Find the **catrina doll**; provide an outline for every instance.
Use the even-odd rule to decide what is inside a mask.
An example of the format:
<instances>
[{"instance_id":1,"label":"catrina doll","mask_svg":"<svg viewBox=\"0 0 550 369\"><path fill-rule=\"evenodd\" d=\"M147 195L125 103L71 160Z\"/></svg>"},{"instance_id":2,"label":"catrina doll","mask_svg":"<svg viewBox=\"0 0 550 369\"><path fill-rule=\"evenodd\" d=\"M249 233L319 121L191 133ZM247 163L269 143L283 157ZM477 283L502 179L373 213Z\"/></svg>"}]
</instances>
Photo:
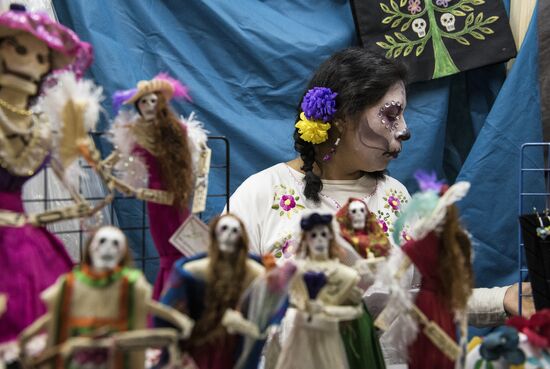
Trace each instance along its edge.
<instances>
[{"instance_id":1,"label":"catrina doll","mask_svg":"<svg viewBox=\"0 0 550 369\"><path fill-rule=\"evenodd\" d=\"M160 267L155 283L153 294L154 299L159 298L174 262L183 255L168 241L178 228L190 215L188 206L194 185L194 170L193 161L196 157L196 146L205 145L206 135L202 129L202 124L195 119L193 113L188 120L179 119L168 105L172 98L183 98L190 100L187 90L180 82L162 73L151 80L139 82L136 88L116 92L113 96L113 106L116 110L122 105L133 105L136 113L121 110L115 119L111 132L115 149L111 155L103 161L102 167L114 169L118 178L114 180L118 190L146 201L151 235L160 257ZM201 137L202 144L191 142L190 137Z\"/></svg>"},{"instance_id":2,"label":"catrina doll","mask_svg":"<svg viewBox=\"0 0 550 369\"><path fill-rule=\"evenodd\" d=\"M395 225L393 236L397 240L404 224L413 219L412 239L393 252L387 266L379 275L390 288L392 296L385 310L379 315L375 324L386 331L381 339L402 350L404 355L408 357L409 368L414 369L432 367L452 369L465 355L465 341L467 334L466 307L473 285L473 274L471 264L471 244L467 234L460 224L458 210L454 203L465 196L470 186L468 182L459 182L449 187L436 180L435 174L418 172L416 176L423 192L414 195ZM407 287L400 284L400 277L412 263L421 274L421 282L418 294L413 298ZM457 325L460 332L460 343L457 337Z\"/></svg>"},{"instance_id":3,"label":"catrina doll","mask_svg":"<svg viewBox=\"0 0 550 369\"><path fill-rule=\"evenodd\" d=\"M21 336L23 346L35 335L45 330L48 338L46 348L42 354L26 363L43 364L58 368L85 368L90 369L109 368L132 369L144 368L145 359L144 350L134 349L127 355L109 352L110 346L123 347L136 343L141 347L158 347L159 342L172 342L172 357L178 357L177 350L178 337L176 330L160 331L153 329L147 329L148 314L152 314L171 322L181 332L183 337L188 337L194 324L188 317L169 307L161 304L151 299L151 287L145 279L140 270L130 267L131 259L126 237L120 229L110 226L105 226L98 229L90 238L85 248L82 265L61 277L41 295L48 307L48 312L24 331ZM98 344L107 341L106 345Z\"/></svg>"},{"instance_id":4,"label":"catrina doll","mask_svg":"<svg viewBox=\"0 0 550 369\"><path fill-rule=\"evenodd\" d=\"M264 268L259 260L248 255L249 246L246 231L240 219L229 213L213 220L210 226L210 244L207 253L180 259L174 264L172 273L160 301L188 315L196 322L190 337L184 341L182 349L187 351L200 369L234 369L238 349L241 345L241 336L231 333L221 324L227 310L236 310L243 294L256 278L264 274ZM164 321L156 321L157 326L165 326Z\"/></svg>"},{"instance_id":5,"label":"catrina doll","mask_svg":"<svg viewBox=\"0 0 550 369\"><path fill-rule=\"evenodd\" d=\"M40 293L54 282L58 276L71 270L73 263L60 240L50 233L43 225L64 220L92 215L100 207L94 207L82 198L74 187L68 186L69 191L75 202L72 206L50 210L39 214L26 214L22 200L22 186L49 163L54 173L67 185L80 156L85 156L89 159L97 153L86 131L93 129L97 121L101 91L88 81L77 80L74 73L68 71L56 75L59 84L45 90L45 80L55 73L67 68L80 75L92 62L92 53L90 45L82 41L69 29L53 21L46 14L29 12L21 5L12 4L10 10L0 14L0 262L0 294L7 296L7 310L0 318L0 358L4 345L10 345L22 330L46 311L39 297ZM31 106L40 95L40 104Z\"/></svg>"},{"instance_id":6,"label":"catrina doll","mask_svg":"<svg viewBox=\"0 0 550 369\"><path fill-rule=\"evenodd\" d=\"M277 369L303 368L385 368L382 354L370 318L364 309L361 299L361 292L357 287L360 277L356 270L341 263L337 259L339 250L331 224L332 216L314 213L301 219L302 236L298 251L299 258L297 262L298 268L290 287L290 305L294 307L285 318L288 337L282 340L282 350L276 366Z\"/></svg>"}]
</instances>

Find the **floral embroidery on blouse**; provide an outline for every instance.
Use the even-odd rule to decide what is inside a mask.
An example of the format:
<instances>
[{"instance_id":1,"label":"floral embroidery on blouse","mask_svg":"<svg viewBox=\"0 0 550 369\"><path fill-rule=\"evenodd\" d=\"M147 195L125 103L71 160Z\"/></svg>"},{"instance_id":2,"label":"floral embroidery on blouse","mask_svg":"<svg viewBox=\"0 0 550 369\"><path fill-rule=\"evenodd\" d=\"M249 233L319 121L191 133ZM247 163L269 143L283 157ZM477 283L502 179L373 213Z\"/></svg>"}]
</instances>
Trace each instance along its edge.
<instances>
[{"instance_id":1,"label":"floral embroidery on blouse","mask_svg":"<svg viewBox=\"0 0 550 369\"><path fill-rule=\"evenodd\" d=\"M384 206L385 209L389 209L397 218L400 214L401 206L408 202L408 200L403 191L399 191L392 188L387 190L383 199L385 203Z\"/></svg>"},{"instance_id":2,"label":"floral embroidery on blouse","mask_svg":"<svg viewBox=\"0 0 550 369\"><path fill-rule=\"evenodd\" d=\"M273 248L272 253L276 258L284 257L285 259L292 258L297 250L297 240L293 239L292 234L288 233L285 237L273 244Z\"/></svg>"},{"instance_id":3,"label":"floral embroidery on blouse","mask_svg":"<svg viewBox=\"0 0 550 369\"><path fill-rule=\"evenodd\" d=\"M395 219L400 216L402 207L404 205L408 202L408 199L403 191L392 188L386 190L385 195L383 197L384 205L383 209L377 211L376 214L380 225L387 236L391 236L394 229L393 227L393 223ZM402 232L401 236L404 241L407 241L411 239L408 233L408 227L404 227L406 229Z\"/></svg>"},{"instance_id":4,"label":"floral embroidery on blouse","mask_svg":"<svg viewBox=\"0 0 550 369\"><path fill-rule=\"evenodd\" d=\"M281 184L274 187L273 205L271 207L273 210L278 211L280 216L287 216L289 220L293 214L298 213L305 208L300 201L300 197L294 189L288 187L283 184Z\"/></svg>"}]
</instances>

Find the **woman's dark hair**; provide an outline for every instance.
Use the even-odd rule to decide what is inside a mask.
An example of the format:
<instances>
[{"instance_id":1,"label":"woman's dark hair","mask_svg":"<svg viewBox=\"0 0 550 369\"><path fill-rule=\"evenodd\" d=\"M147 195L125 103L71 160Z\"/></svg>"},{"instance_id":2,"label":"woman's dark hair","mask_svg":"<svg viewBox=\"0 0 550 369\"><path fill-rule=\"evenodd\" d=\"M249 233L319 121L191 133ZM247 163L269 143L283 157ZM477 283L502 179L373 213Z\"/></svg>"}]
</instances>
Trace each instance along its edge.
<instances>
[{"instance_id":1,"label":"woman's dark hair","mask_svg":"<svg viewBox=\"0 0 550 369\"><path fill-rule=\"evenodd\" d=\"M394 60L386 58L382 55L364 48L352 47L333 54L330 58L321 64L311 79L299 102L296 122L298 122L301 110L300 105L305 94L314 87L326 87L337 93L336 102L336 112L333 121L339 121L356 122L364 109L378 102L394 84L400 81L406 82L407 75L406 66ZM322 182L320 177L313 173L313 168L315 161L321 166L316 157L314 144L301 139L297 128L294 133L294 148L299 153L304 164L301 169L305 172L305 197L311 200L319 201L319 193L322 189Z\"/></svg>"}]
</instances>

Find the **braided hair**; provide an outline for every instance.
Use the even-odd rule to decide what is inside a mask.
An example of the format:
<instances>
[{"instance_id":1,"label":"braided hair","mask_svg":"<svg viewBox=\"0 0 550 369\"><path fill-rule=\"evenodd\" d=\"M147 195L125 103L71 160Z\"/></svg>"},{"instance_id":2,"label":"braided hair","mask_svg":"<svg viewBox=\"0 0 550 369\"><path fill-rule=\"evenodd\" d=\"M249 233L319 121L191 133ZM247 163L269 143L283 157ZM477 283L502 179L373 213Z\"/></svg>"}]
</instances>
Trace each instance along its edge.
<instances>
[{"instance_id":1,"label":"braided hair","mask_svg":"<svg viewBox=\"0 0 550 369\"><path fill-rule=\"evenodd\" d=\"M351 47L332 55L329 59L322 63L314 74L302 96L300 103L308 91L315 87L326 87L337 93L336 102L337 111L334 116L333 121L338 121L356 124L362 112L382 99L392 86L401 81L406 82L407 71L404 65L367 49L356 47ZM305 174L305 188L304 193L307 199L320 202L319 192L323 189L321 178L313 172L315 162L322 169L321 162L317 156L316 147L313 143L304 141L296 128L294 135L294 148L299 153L303 163L302 169ZM296 123L300 118L301 109L299 103Z\"/></svg>"}]
</instances>

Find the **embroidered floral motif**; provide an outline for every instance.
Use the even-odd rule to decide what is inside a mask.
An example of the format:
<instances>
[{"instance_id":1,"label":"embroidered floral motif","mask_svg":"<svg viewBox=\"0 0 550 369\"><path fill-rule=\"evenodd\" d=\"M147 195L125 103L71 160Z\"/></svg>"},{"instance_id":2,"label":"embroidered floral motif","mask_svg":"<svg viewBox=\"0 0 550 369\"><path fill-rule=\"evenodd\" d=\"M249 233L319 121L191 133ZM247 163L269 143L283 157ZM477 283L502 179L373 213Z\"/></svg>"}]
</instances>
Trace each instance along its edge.
<instances>
[{"instance_id":1,"label":"embroidered floral motif","mask_svg":"<svg viewBox=\"0 0 550 369\"><path fill-rule=\"evenodd\" d=\"M387 201L391 208L398 211L400 209L400 205L401 205L400 201L397 197L393 196L390 196Z\"/></svg>"},{"instance_id":2,"label":"embroidered floral motif","mask_svg":"<svg viewBox=\"0 0 550 369\"><path fill-rule=\"evenodd\" d=\"M412 14L414 15L415 14L422 11L422 6L421 8L420 0L409 0L408 11Z\"/></svg>"},{"instance_id":3,"label":"embroidered floral motif","mask_svg":"<svg viewBox=\"0 0 550 369\"><path fill-rule=\"evenodd\" d=\"M274 192L272 210L279 211L279 215L282 216L286 215L290 219L292 215L296 214L305 208L300 202L300 197L295 190L286 186L286 185L281 184L274 187Z\"/></svg>"},{"instance_id":4,"label":"embroidered floral motif","mask_svg":"<svg viewBox=\"0 0 550 369\"><path fill-rule=\"evenodd\" d=\"M387 190L383 199L385 202L384 208L389 209L393 212L395 216L399 216L402 205L408 202L408 200L403 191L399 191L392 188Z\"/></svg>"},{"instance_id":5,"label":"embroidered floral motif","mask_svg":"<svg viewBox=\"0 0 550 369\"><path fill-rule=\"evenodd\" d=\"M387 233L388 229L388 226L385 220L381 219L378 219L378 221L382 228L385 233ZM380 211L379 212L380 214Z\"/></svg>"},{"instance_id":6,"label":"embroidered floral motif","mask_svg":"<svg viewBox=\"0 0 550 369\"><path fill-rule=\"evenodd\" d=\"M376 212L376 215L379 223L388 237L391 236L394 229L393 224L396 218L400 216L403 205L408 202L408 198L402 190L397 190L393 188L390 188L385 191L385 197L383 195L384 207ZM410 238L407 228L402 234L402 240L407 242Z\"/></svg>"},{"instance_id":7,"label":"embroidered floral motif","mask_svg":"<svg viewBox=\"0 0 550 369\"><path fill-rule=\"evenodd\" d=\"M447 7L450 0L436 0L436 5L439 6Z\"/></svg>"},{"instance_id":8,"label":"embroidered floral motif","mask_svg":"<svg viewBox=\"0 0 550 369\"><path fill-rule=\"evenodd\" d=\"M289 234L282 239L274 244L272 254L277 258L283 257L286 259L293 257L296 251L297 247L297 241L293 239L291 234Z\"/></svg>"}]
</instances>

